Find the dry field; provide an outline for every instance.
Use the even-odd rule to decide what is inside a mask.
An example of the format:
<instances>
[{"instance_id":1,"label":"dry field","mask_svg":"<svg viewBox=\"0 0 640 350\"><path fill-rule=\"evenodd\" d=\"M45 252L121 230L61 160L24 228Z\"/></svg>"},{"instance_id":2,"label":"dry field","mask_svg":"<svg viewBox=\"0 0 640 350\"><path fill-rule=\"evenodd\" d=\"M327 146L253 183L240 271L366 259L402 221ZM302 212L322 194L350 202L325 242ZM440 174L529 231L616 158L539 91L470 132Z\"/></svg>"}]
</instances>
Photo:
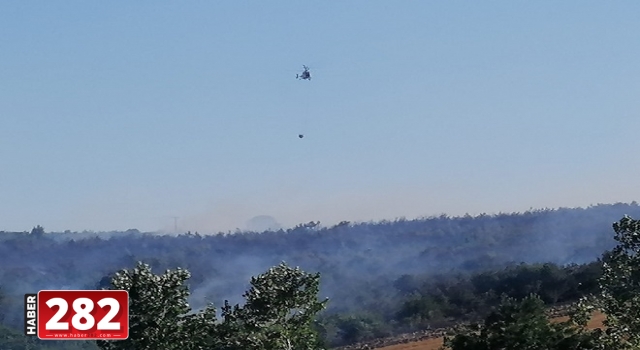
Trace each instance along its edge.
<instances>
[{"instance_id":1,"label":"dry field","mask_svg":"<svg viewBox=\"0 0 640 350\"><path fill-rule=\"evenodd\" d=\"M443 342L443 338L432 338L426 340L403 344L398 344L379 348L376 350L437 350L442 346ZM604 325L602 323L605 317L602 313L597 313L592 318L589 323L587 327L590 329L600 328ZM568 320L569 316L567 316L554 319L555 321L560 322Z\"/></svg>"},{"instance_id":2,"label":"dry field","mask_svg":"<svg viewBox=\"0 0 640 350\"><path fill-rule=\"evenodd\" d=\"M603 322L605 318L604 314L600 313L596 313L591 319L587 326L587 328L591 329L602 328L603 326ZM570 318L567 316L563 316L565 317L561 317L553 319L554 321L561 322L566 321Z\"/></svg>"}]
</instances>

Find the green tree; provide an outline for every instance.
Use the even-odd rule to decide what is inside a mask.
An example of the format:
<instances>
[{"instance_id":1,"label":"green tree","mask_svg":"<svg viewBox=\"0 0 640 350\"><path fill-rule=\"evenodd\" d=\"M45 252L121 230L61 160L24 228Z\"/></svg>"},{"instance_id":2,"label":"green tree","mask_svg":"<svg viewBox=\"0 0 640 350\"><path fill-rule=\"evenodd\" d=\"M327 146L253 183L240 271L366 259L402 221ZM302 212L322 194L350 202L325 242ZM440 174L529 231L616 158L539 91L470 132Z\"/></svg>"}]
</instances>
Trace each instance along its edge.
<instances>
[{"instance_id":1,"label":"green tree","mask_svg":"<svg viewBox=\"0 0 640 350\"><path fill-rule=\"evenodd\" d=\"M231 350L313 350L321 348L320 340L313 328L316 314L325 307L326 300L320 303L317 299L319 288L319 274L306 274L298 268L292 268L283 263L252 279L250 290L244 294L246 301L244 306L237 305L233 306L226 302L222 310L222 320L217 321L214 305L192 314L187 302L189 291L185 283L190 276L189 271L181 269L168 270L162 275L154 275L148 265L139 262L136 268L119 272L112 279L112 289L128 290L130 299L130 334L128 339L123 341L98 341L98 346L104 350L140 350L173 349L196 350L208 349Z\"/></svg>"},{"instance_id":2,"label":"green tree","mask_svg":"<svg viewBox=\"0 0 640 350\"><path fill-rule=\"evenodd\" d=\"M192 349L195 341L194 334L189 334L189 330L196 328L190 322L202 321L200 317L186 315L190 312L187 300L189 292L184 282L191 276L188 271L179 268L175 270L168 270L162 275L153 274L149 265L140 262L133 270L123 270L115 274L112 280L112 289L127 290L130 298L129 304L130 324L128 340L118 341L97 341L98 346L104 350L121 350Z\"/></svg>"},{"instance_id":3,"label":"green tree","mask_svg":"<svg viewBox=\"0 0 640 350\"><path fill-rule=\"evenodd\" d=\"M320 278L319 274L308 274L297 268L292 268L283 263L272 268L265 273L251 279L251 287L244 295L246 302L244 306L237 305L232 308L227 302L222 309L223 322L219 326L218 337L227 340L224 349L229 350L273 350L277 349L296 350L315 350L322 346L321 341L313 327L318 313L325 308L327 301L318 302L319 284Z\"/></svg>"},{"instance_id":4,"label":"green tree","mask_svg":"<svg viewBox=\"0 0 640 350\"><path fill-rule=\"evenodd\" d=\"M621 350L626 349L640 349L640 222L625 215L620 221L613 224L615 234L614 238L619 243L613 250L604 254L603 259L603 274L599 281L600 289L600 294L593 297L584 298L578 306L577 317L584 322L593 310L599 310L607 316L603 324L607 329L602 336L603 349Z\"/></svg>"}]
</instances>

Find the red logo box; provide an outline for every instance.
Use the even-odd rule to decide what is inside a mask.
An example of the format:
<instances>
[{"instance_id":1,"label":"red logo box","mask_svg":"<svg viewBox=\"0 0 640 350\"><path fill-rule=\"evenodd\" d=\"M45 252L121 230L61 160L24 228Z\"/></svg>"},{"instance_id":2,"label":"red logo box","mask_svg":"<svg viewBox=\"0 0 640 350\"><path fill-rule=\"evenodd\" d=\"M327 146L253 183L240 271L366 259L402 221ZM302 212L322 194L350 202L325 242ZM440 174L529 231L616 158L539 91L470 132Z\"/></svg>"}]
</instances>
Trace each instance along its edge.
<instances>
[{"instance_id":1,"label":"red logo box","mask_svg":"<svg viewBox=\"0 0 640 350\"><path fill-rule=\"evenodd\" d=\"M129 337L129 297L127 291L119 290L43 290L38 293L37 300L37 337L44 340L123 340Z\"/></svg>"}]
</instances>

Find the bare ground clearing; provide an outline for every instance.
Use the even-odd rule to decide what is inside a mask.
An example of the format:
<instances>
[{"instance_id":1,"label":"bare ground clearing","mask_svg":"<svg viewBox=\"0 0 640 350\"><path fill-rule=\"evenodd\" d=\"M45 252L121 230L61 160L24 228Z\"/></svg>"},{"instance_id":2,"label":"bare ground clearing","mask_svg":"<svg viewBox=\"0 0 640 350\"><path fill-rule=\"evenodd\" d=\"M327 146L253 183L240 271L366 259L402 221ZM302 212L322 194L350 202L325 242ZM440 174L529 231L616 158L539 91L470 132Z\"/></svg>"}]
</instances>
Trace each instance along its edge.
<instances>
[{"instance_id":1,"label":"bare ground clearing","mask_svg":"<svg viewBox=\"0 0 640 350\"><path fill-rule=\"evenodd\" d=\"M401 344L397 344L378 348L375 349L379 350L436 350L440 348L443 344L443 340L442 336L437 338L432 338L419 341ZM602 328L605 317L603 313L596 313L591 319L587 326L589 329ZM561 317L552 319L557 322L562 322L568 320L569 318L570 317L566 316Z\"/></svg>"}]
</instances>

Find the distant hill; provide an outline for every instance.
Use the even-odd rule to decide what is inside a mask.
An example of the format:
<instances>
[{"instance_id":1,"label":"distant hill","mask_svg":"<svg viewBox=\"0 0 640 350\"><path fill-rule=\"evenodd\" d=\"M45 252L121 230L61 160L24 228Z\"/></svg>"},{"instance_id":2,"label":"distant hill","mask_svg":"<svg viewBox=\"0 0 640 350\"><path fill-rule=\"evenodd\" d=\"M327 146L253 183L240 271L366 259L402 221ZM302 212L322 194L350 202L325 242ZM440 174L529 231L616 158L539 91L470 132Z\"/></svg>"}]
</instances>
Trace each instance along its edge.
<instances>
[{"instance_id":1,"label":"distant hill","mask_svg":"<svg viewBox=\"0 0 640 350\"><path fill-rule=\"evenodd\" d=\"M312 223L285 230L209 235L189 234L166 236L136 231L100 233L48 233L40 234L0 232L0 287L7 296L2 303L5 324L20 325L21 294L49 288L94 288L109 279L104 277L119 269L133 266L138 259L149 263L156 269L184 267L191 271L192 305L197 308L210 300L219 305L223 299L239 302L250 278L282 261L322 275L322 294L331 298L330 311L362 309L375 307L395 294L394 281L404 274L424 274L455 272L475 272L521 262L586 263L594 260L614 245L611 225L625 214L640 218L640 206L636 202L596 205L585 208L568 208L536 210L520 213L455 217L442 216L411 220L401 220L361 223L344 223L331 227L325 227Z\"/></svg>"}]
</instances>

